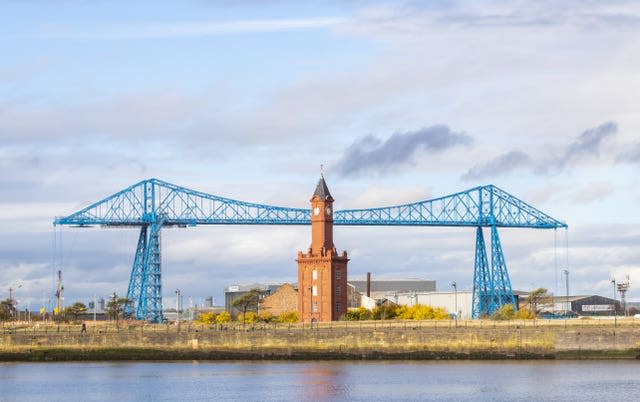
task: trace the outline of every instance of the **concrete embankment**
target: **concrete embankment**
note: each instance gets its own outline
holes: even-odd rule
[[[640,322],[619,320],[615,322],[536,322],[530,321],[508,322],[472,321],[458,324],[440,321],[370,323],[333,323],[311,328],[299,325],[221,326],[127,325],[117,328],[108,325],[88,326],[87,332],[80,332],[80,326],[5,326],[0,334],[0,361],[137,360],[349,360],[408,359],[418,360],[443,359],[640,359]]]

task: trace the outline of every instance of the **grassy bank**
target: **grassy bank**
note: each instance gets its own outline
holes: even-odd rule
[[[300,324],[251,326],[155,325],[132,323],[117,326],[107,323],[95,325],[89,324],[83,333],[80,325],[18,325],[2,327],[0,335],[0,361],[151,360],[384,360],[513,359],[636,359],[640,354],[640,324],[632,320],[611,322],[594,320],[588,323],[574,321],[558,322],[512,322],[472,321],[456,325],[451,321],[329,323],[311,328]]]

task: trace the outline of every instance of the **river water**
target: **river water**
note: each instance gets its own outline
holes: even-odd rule
[[[640,400],[640,361],[574,361],[472,362],[466,361],[444,362],[423,362],[139,362],[131,363],[95,362],[61,363],[0,363],[0,401],[248,401],[530,401],[626,401]]]

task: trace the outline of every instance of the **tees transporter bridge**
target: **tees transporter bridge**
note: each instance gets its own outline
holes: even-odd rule
[[[152,178],[137,183],[70,215],[55,219],[54,226],[63,225],[82,227],[97,225],[108,227],[139,227],[140,232],[128,286],[127,298],[132,301],[132,314],[136,319],[158,322],[162,321],[162,292],[160,234],[164,227],[188,227],[200,225],[311,225],[311,212],[310,208],[293,208],[259,204],[211,195]],[[490,315],[505,304],[516,304],[497,228],[566,229],[565,223],[555,219],[493,185],[485,185],[442,197],[400,205],[375,208],[338,210],[333,213],[333,224],[348,226],[429,226],[471,227],[476,229],[472,317],[477,318]],[[491,240],[490,263],[482,229],[489,228]]]

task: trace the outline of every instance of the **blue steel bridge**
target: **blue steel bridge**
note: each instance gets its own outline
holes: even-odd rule
[[[311,225],[311,208],[291,208],[247,202],[204,193],[152,178],[137,183],[67,216],[55,219],[54,224],[81,227],[100,225],[107,227],[137,227],[140,231],[126,297],[132,301],[132,312],[135,318],[155,322],[162,322],[162,280],[160,238],[161,230],[166,227],[184,227],[202,225]],[[471,227],[476,229],[472,314],[474,318],[490,315],[502,306],[515,301],[497,228],[557,229],[568,228],[566,224],[546,214],[493,185],[486,185],[438,198],[400,205],[375,208],[338,210],[333,213],[334,225],[355,226],[432,226]],[[482,228],[490,228],[490,263]]]

